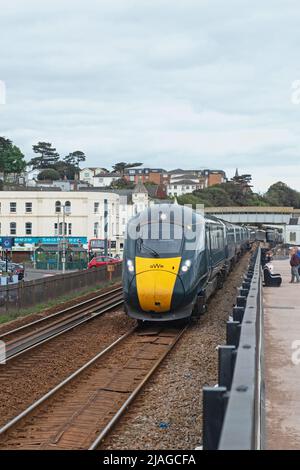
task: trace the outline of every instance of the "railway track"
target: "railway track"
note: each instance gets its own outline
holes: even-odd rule
[[[135,327],[117,340],[20,414],[0,429],[0,449],[96,449],[108,434],[114,425],[123,414],[145,384],[183,334],[187,327],[171,327],[154,326],[146,328]]]
[[[122,304],[123,300],[122,288],[119,287],[84,301],[43,318],[37,320],[10,331],[4,333],[0,335],[0,340],[4,341],[6,346],[6,362],[29,350],[50,340],[80,325],[89,321]]]

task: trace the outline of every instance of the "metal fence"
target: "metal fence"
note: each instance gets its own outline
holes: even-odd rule
[[[227,322],[227,345],[218,347],[219,361],[219,372],[218,387],[203,387],[203,448],[207,450],[219,449],[224,450],[231,449],[242,450],[260,449],[262,445],[262,436],[264,435],[262,427],[262,407],[264,400],[263,365],[262,358],[263,318],[262,295],[261,251],[259,247],[250,263],[249,269],[239,290],[236,306],[234,307],[231,321]]]
[[[82,271],[56,275],[49,277],[11,285],[4,286],[0,287],[0,316],[4,314],[14,316],[18,314],[21,310],[25,310],[39,304],[44,304],[49,301],[73,292],[79,292],[91,287],[104,285],[109,281],[111,276],[112,280],[120,279],[122,274],[122,263],[114,265],[115,269],[112,273],[107,272],[106,266]]]

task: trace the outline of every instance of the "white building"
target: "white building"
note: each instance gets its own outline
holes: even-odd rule
[[[62,236],[64,227],[65,234],[74,244],[79,240],[85,245],[91,238],[104,238],[104,201],[107,200],[109,217],[108,218],[108,238],[117,242],[117,249],[122,247],[127,222],[135,214],[145,209],[149,204],[148,194],[144,187],[138,185],[129,198],[116,192],[92,191],[2,191],[0,207],[0,239],[5,236],[13,236],[17,244],[37,244],[39,241],[43,243],[54,243],[58,236]],[[66,227],[63,226],[64,218]]]
[[[112,182],[116,181],[121,178],[122,178],[122,175],[117,173],[113,173],[103,174],[100,173],[95,175],[92,180],[92,186],[101,188],[104,187],[108,187],[110,186]]]
[[[167,192],[168,196],[172,196],[175,197],[190,193],[194,191],[195,190],[200,188],[200,184],[192,179],[177,179],[179,180],[174,180],[168,184],[167,188]]]
[[[97,167],[88,167],[81,170],[80,171],[80,181],[83,181],[88,183],[91,185],[93,185],[93,180],[94,176],[99,174],[103,174],[107,173],[107,170],[105,168]]]
[[[284,242],[288,244],[299,246],[300,246],[300,225],[285,225],[284,230]]]

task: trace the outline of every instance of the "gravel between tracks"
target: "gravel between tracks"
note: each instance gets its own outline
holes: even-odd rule
[[[123,449],[182,449],[186,450],[193,449],[202,442],[202,387],[206,385],[215,385],[217,381],[218,366],[216,345],[225,343],[226,322],[235,302],[237,291],[249,260],[248,253],[232,272],[223,289],[218,291],[211,301],[207,312],[198,323],[194,325],[187,331],[132,405],[100,447],[106,450]]]
[[[0,365],[0,426],[17,415],[39,398],[98,353],[129,330],[136,323],[123,313],[122,309],[107,313],[102,316],[76,328],[10,361],[5,365]]]

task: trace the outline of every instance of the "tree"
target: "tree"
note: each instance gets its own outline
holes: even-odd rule
[[[114,181],[110,184],[110,188],[115,189],[133,189],[135,185],[134,183],[126,180],[126,178],[122,177],[124,178],[120,178]]]
[[[252,176],[249,174],[247,174],[239,175],[237,170],[236,173],[234,177],[232,178],[231,182],[232,182],[237,185],[242,192],[251,192],[251,190],[252,184],[251,186]]]
[[[125,173],[126,168],[127,169],[130,168],[134,168],[142,165],[144,163],[133,163],[119,162],[112,166],[114,172],[120,173],[123,177]]]
[[[60,179],[60,175],[59,172],[54,169],[49,168],[49,169],[42,170],[38,175],[38,180],[48,180],[55,181]]]
[[[268,191],[265,195],[265,198],[269,205],[276,206],[288,206],[296,208],[300,208],[300,193],[297,191],[289,187],[283,182],[277,182],[269,187]]]
[[[62,179],[66,178],[70,180],[74,180],[76,175],[78,172],[78,167],[75,166],[64,161],[60,160],[53,167],[59,174],[61,179]]]
[[[71,165],[77,168],[78,170],[80,163],[86,161],[86,155],[83,153],[85,152],[79,151],[78,150],[70,153],[68,154],[70,155],[65,156],[63,160],[67,165]]]
[[[51,143],[45,142],[37,142],[39,144],[33,145],[33,149],[34,153],[39,154],[39,156],[32,158],[29,164],[35,169],[44,169],[53,167],[59,160],[59,155],[56,151],[56,148],[53,148]]]
[[[23,154],[19,148],[13,144],[10,140],[0,136],[0,171],[3,175],[4,182],[7,174],[20,174],[25,169],[26,165],[25,159]]]

